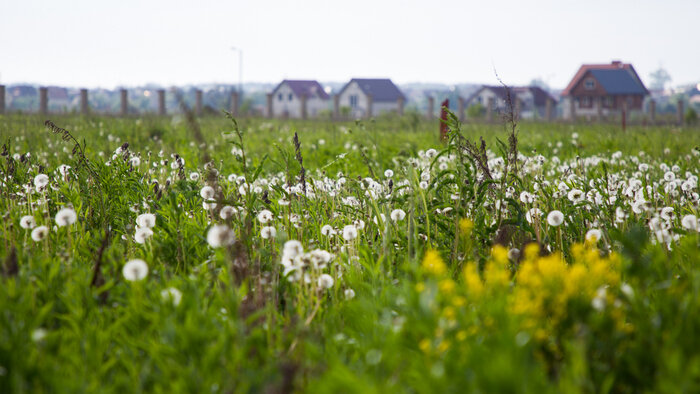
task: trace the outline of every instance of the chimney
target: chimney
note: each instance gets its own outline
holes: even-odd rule
[[[622,68],[623,66],[622,62],[619,60],[613,60],[611,64],[614,66],[617,66],[618,68]]]

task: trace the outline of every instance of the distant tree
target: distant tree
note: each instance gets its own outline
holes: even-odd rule
[[[531,80],[529,86],[538,87],[546,91],[549,91],[550,89],[549,85],[540,77],[538,77]]]
[[[650,87],[653,90],[663,90],[665,87],[672,79],[669,73],[663,68],[659,67],[656,71],[651,72],[649,76],[651,80]]]
[[[696,111],[692,108],[688,107],[684,115],[684,119],[687,124],[691,124],[693,125],[697,123],[698,119],[698,115]]]
[[[478,119],[484,116],[485,112],[485,110],[484,106],[480,103],[475,103],[477,104],[472,105],[467,108],[467,117],[471,119]]]

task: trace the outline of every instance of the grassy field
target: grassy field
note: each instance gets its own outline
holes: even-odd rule
[[[519,123],[514,134],[510,125],[459,124],[452,119],[448,143],[440,142],[436,124],[409,117],[344,123],[208,118],[105,118],[57,117],[48,124],[38,116],[0,116],[0,212],[3,216],[0,247],[0,392],[331,392],[700,392],[700,235],[698,229],[700,129],[633,127],[622,133],[617,125]]]

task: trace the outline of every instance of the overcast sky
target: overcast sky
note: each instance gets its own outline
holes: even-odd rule
[[[233,45],[243,50],[243,82],[277,82],[284,78],[342,82],[354,77],[388,77],[397,82],[496,83],[494,68],[507,84],[525,84],[538,77],[554,88],[563,88],[582,63],[606,63],[616,58],[634,65],[644,82],[649,84],[649,73],[662,66],[670,73],[674,85],[700,81],[700,48],[696,26],[700,20],[700,0],[515,0],[409,1],[357,0],[347,1],[313,0],[306,1],[258,0],[216,2],[205,0],[129,0],[109,1],[87,0],[0,0],[0,83],[8,84],[22,82],[79,87],[133,86],[143,84],[238,83],[238,53],[230,49]]]

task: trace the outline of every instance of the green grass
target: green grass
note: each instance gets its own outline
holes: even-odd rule
[[[700,384],[700,306],[699,233],[687,224],[698,214],[699,130],[690,128],[631,127],[624,133],[616,125],[518,124],[518,161],[509,154],[507,126],[453,123],[449,144],[440,143],[437,122],[416,122],[407,117],[343,123],[240,119],[238,125],[222,116],[202,118],[196,126],[183,118],[51,118],[80,143],[48,130],[38,116],[0,116],[0,142],[6,146],[0,161],[0,212],[3,216],[0,247],[0,392],[576,392],[697,392]],[[478,168],[479,158],[464,152],[466,141],[475,141],[484,137],[491,180]],[[155,225],[144,243],[135,242],[137,216],[146,213],[155,214]],[[144,279],[130,282],[121,270],[131,259],[145,260],[149,272]],[[215,224],[226,226],[236,240],[214,248],[208,238]],[[299,240],[306,253],[319,248],[334,256],[325,266],[318,254],[296,255],[284,247],[289,240]],[[49,229],[47,237],[36,242],[20,222],[25,215]],[[56,213],[67,206],[78,214],[75,223],[57,227]],[[561,210],[566,222],[558,228],[546,222],[548,212]],[[212,186],[214,206],[207,210],[201,192],[206,185]],[[343,230],[362,221],[355,239],[344,239]],[[40,172],[50,177],[44,190],[33,187]],[[162,293],[172,288],[183,296],[178,304]],[[265,226],[275,227],[274,238],[260,236]],[[601,239],[585,241],[590,230],[600,230]],[[584,193],[581,201],[567,197],[574,188]],[[272,220],[262,224],[257,215],[266,209]],[[318,281],[323,273],[334,280],[328,288]],[[224,219],[219,212],[226,205],[236,212]],[[324,235],[323,225],[329,225],[337,235]],[[401,220],[391,219],[399,208],[406,216]],[[541,255],[526,254],[536,244]],[[172,167],[178,154],[185,165]],[[301,149],[292,143],[296,131]]]

